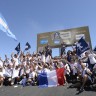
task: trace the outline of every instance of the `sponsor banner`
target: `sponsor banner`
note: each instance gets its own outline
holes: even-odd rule
[[[54,40],[54,44],[60,44],[61,43],[60,40]]]
[[[90,37],[89,30],[88,26],[83,26],[85,27],[73,28],[64,30],[60,30],[49,32],[48,32],[37,34],[37,50],[39,46],[40,47],[45,47],[47,43],[53,48],[59,48],[60,47],[62,42],[64,42],[69,46],[73,45],[75,42],[79,42],[78,41],[82,36],[85,40],[85,41],[89,43],[91,49],[91,41]]]
[[[77,35],[76,36],[76,40],[78,40],[82,38],[82,36],[85,40],[85,35],[83,34],[79,34]]]
[[[63,39],[67,39],[71,38],[71,32],[69,31],[67,32],[60,32],[60,37]]]
[[[48,40],[46,39],[42,39],[41,41],[40,39],[40,44],[47,44],[48,42]]]

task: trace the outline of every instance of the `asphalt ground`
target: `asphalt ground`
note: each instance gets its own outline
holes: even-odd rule
[[[18,87],[10,86],[2,86],[0,89],[0,96],[96,96],[96,85],[93,89],[89,88],[85,88],[85,91],[84,91],[80,93],[79,94],[78,88],[78,84],[73,85],[71,84],[67,85],[69,86],[64,85],[66,86],[53,87],[49,88],[40,88],[37,86],[30,86],[22,87],[20,84]]]

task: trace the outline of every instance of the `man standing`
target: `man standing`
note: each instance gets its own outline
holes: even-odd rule
[[[49,44],[48,43],[46,47],[45,45],[45,56],[47,57],[49,54],[52,58],[52,50]]]
[[[65,42],[61,43],[61,57],[65,54],[66,54],[65,50],[67,46]]]
[[[96,54],[95,54],[91,52],[92,53],[85,52],[85,55],[88,61],[87,60],[88,66],[88,68],[92,71],[94,66],[96,63]]]

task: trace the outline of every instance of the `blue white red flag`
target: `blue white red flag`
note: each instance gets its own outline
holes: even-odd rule
[[[64,85],[65,82],[64,77],[64,68],[59,68],[61,69],[51,70],[53,71],[44,72],[40,73],[38,77],[39,85],[41,87],[54,87],[62,85]]]

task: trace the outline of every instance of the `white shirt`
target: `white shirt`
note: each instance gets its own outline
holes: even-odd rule
[[[90,71],[86,66],[84,70],[83,68],[82,75],[83,79],[84,77],[86,73],[86,72]],[[89,74],[88,77],[91,81],[92,80]]]
[[[41,61],[45,63],[45,55],[42,55],[41,57]]]
[[[0,76],[3,77],[3,72],[0,72]]]
[[[0,66],[3,67],[3,63],[4,62],[0,61]]]
[[[70,74],[70,69],[68,64],[67,64],[63,67],[65,67],[65,74]]]
[[[23,64],[25,67],[27,62],[25,60],[24,62],[23,60]]]
[[[6,68],[5,71],[4,76],[7,77],[11,77],[13,72],[13,69]]]
[[[96,67],[96,63],[93,68],[94,70]]]
[[[31,69],[26,69],[26,73],[29,74],[30,70]]]
[[[19,69],[13,69],[12,79],[13,78],[20,76],[19,75]]]
[[[64,67],[63,63],[61,62],[60,61],[60,66],[61,68]]]
[[[34,71],[30,73],[29,74],[29,78],[35,78],[36,73]]]
[[[46,68],[45,68],[41,71],[44,72],[50,72],[50,70]]]
[[[14,58],[15,64],[15,66],[18,66],[19,65],[19,61],[18,58]]]
[[[38,69],[38,65],[35,66],[35,71],[39,70]]]
[[[46,58],[46,62],[49,63],[50,63],[51,59],[51,56],[49,54]]]
[[[95,57],[96,55],[94,54],[89,54],[88,56],[91,64],[96,64],[96,60]]]
[[[75,73],[77,73],[77,70],[76,69],[77,68],[77,63],[74,63],[74,64],[70,64],[72,70],[73,71],[73,75],[75,75]],[[76,67],[76,68],[75,67]]]

